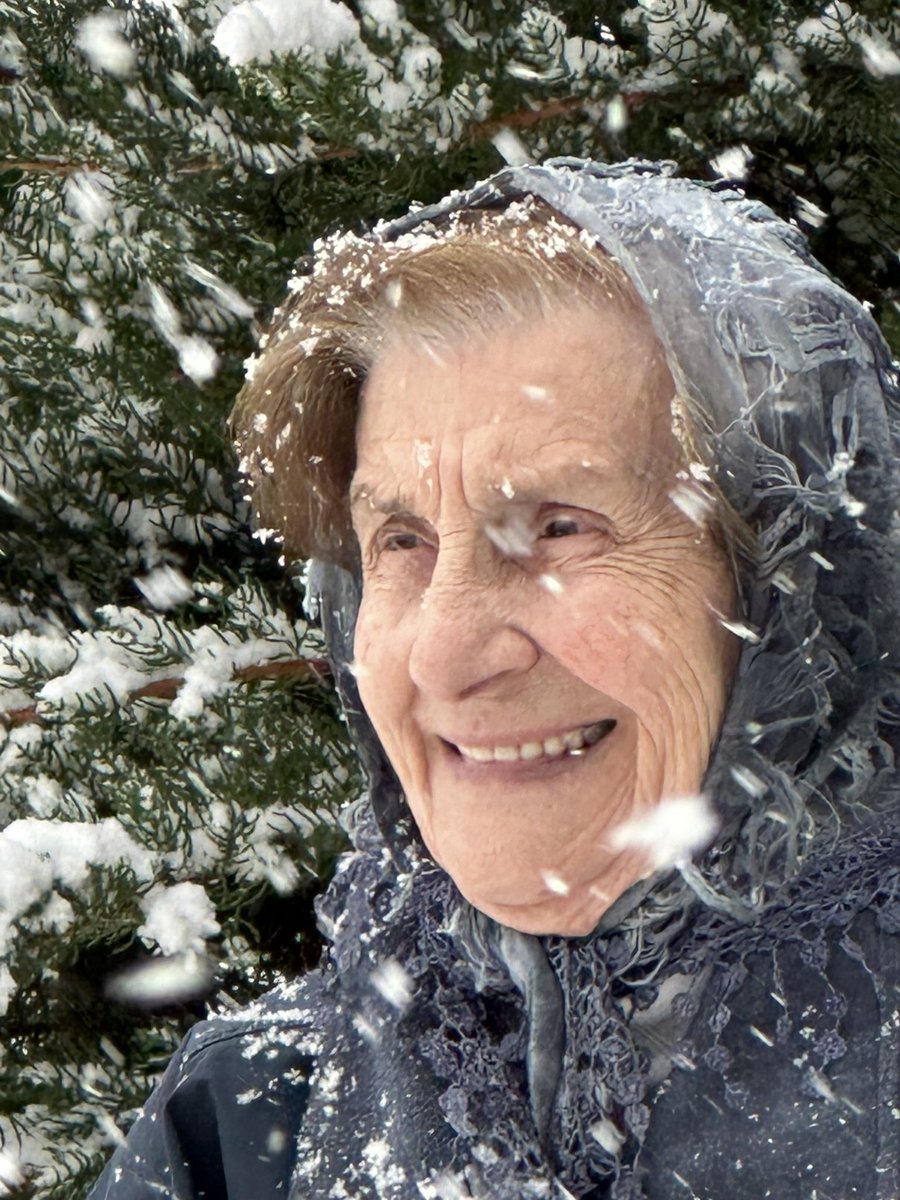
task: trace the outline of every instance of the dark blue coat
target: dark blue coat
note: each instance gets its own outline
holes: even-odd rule
[[[895,825],[879,835],[883,889],[862,914],[834,911],[831,926],[814,939],[784,908],[771,913],[767,928],[744,936],[759,948],[744,957],[739,930],[727,957],[704,981],[689,1028],[674,1040],[663,1026],[647,1042],[675,1054],[675,1065],[649,1095],[650,1122],[633,1169],[648,1200],[695,1196],[705,1200],[892,1200],[900,1195],[900,928],[889,923],[900,906],[900,846]],[[305,1190],[290,1191],[299,1137],[308,1103],[326,992],[316,974],[299,985],[271,993],[249,1014],[205,1021],[193,1029],[133,1129],[90,1196],[90,1200],[271,1200],[314,1196]],[[360,1035],[355,1048],[359,1066],[353,1095],[338,1094],[335,1120],[352,1146],[356,1117],[376,1108],[387,1083],[408,1123],[411,1157],[421,1156],[422,1180],[452,1163],[452,1134],[435,1102],[441,1089],[428,1064],[381,1052]],[[414,1026],[416,1005],[402,1019]],[[609,1195],[604,1184],[591,1195]]]

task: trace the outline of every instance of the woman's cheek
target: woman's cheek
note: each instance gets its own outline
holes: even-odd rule
[[[551,620],[544,621],[541,640],[544,650],[579,678],[601,692],[618,699],[634,680],[633,643],[635,622],[640,623],[626,595],[624,602],[617,594],[584,589],[579,593],[573,588],[569,594],[564,593],[556,602]]]
[[[362,596],[356,622],[354,637],[354,651],[357,665],[363,664],[380,649],[384,649],[384,640],[390,628],[390,604],[387,589],[376,579],[364,579]]]
[[[369,681],[373,673],[377,673],[379,647],[383,647],[384,631],[379,636],[379,623],[377,613],[364,595],[358,615],[354,635],[354,661],[353,668],[361,698],[367,710],[369,710]]]
[[[354,671],[361,700],[370,717],[377,726],[387,720],[391,707],[397,703],[398,695],[404,691],[405,660],[402,648],[398,643],[398,614],[395,605],[376,587],[367,592],[365,588],[357,619],[354,636]]]
[[[368,654],[370,643],[368,608],[365,598],[363,598],[357,616],[354,632],[354,665],[358,669],[364,664]]]

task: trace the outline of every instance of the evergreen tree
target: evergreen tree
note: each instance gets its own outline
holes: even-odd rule
[[[235,6],[228,0],[0,0],[0,359],[0,1012],[0,1194],[79,1198],[183,1031],[207,1004],[233,1005],[316,960],[311,900],[342,845],[336,814],[361,785],[321,659],[321,643],[302,615],[302,565],[279,562],[277,544],[251,530],[224,424],[257,332],[313,239],[340,226],[360,229],[514,162],[554,155],[674,158],[689,176],[736,181],[804,228],[819,259],[872,307],[900,346],[896,301],[898,21],[888,0],[601,0],[531,4],[518,0],[255,0]]]

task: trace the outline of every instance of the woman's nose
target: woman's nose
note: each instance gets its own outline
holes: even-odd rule
[[[457,556],[453,563],[439,551],[432,576],[417,613],[409,661],[410,675],[420,693],[449,701],[513,681],[516,675],[526,673],[536,664],[540,653],[534,641],[516,621],[522,614],[525,580],[509,576],[510,567],[490,570]]]

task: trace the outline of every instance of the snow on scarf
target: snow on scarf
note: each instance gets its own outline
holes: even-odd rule
[[[712,964],[728,964],[735,980],[748,953],[769,948],[781,928],[804,940],[808,960],[825,972],[824,931],[868,907],[885,928],[900,928],[894,755],[900,735],[900,537],[895,516],[898,493],[898,408],[887,348],[866,310],[812,262],[797,231],[733,190],[680,181],[669,166],[632,162],[611,167],[561,160],[542,167],[511,168],[465,193],[379,228],[372,236],[389,241],[460,208],[503,205],[532,194],[590,233],[622,264],[650,312],[678,388],[709,418],[707,465],[731,505],[759,532],[759,560],[742,580],[747,638],[722,732],[704,783],[722,818],[722,836],[698,863],[631,889],[586,939],[536,938],[505,929],[473,910],[423,851],[389,767],[359,706],[349,670],[359,582],[326,563],[315,564],[310,580],[372,787],[350,822],[355,844],[319,907],[332,945],[316,1005],[325,1040],[300,1143],[292,1196],[522,1200],[529,1197],[641,1196],[635,1165],[651,1114],[653,1086],[673,1061]],[[839,1058],[838,1003],[821,1016],[820,1042]],[[727,986],[719,1004],[727,1022]]]

